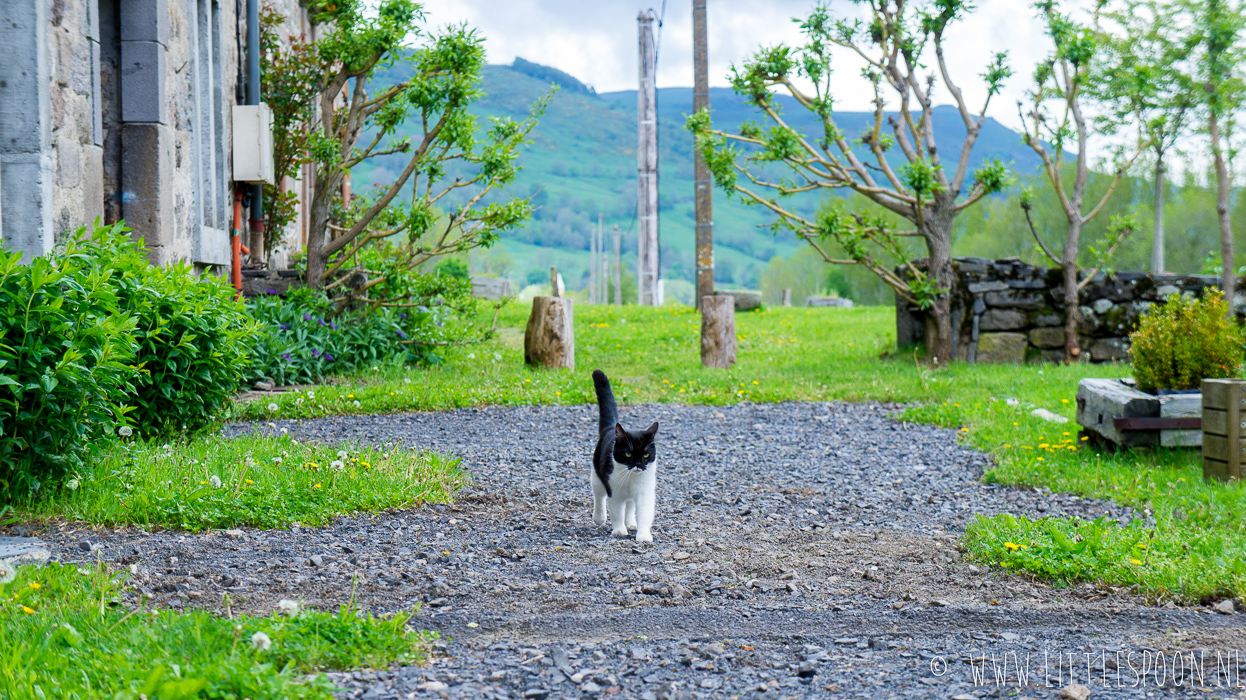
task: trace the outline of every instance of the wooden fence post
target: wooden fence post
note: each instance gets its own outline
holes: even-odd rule
[[[1204,478],[1224,481],[1242,478],[1243,446],[1242,436],[1244,423],[1242,410],[1246,395],[1243,391],[1246,381],[1228,379],[1204,379],[1201,386],[1202,400],[1202,414]]]
[[[784,288],[782,294],[782,306],[787,307],[791,307],[792,292],[791,288]]]
[[[538,296],[533,299],[532,310],[526,328],[524,341],[525,353],[525,363],[533,367],[574,369],[575,361],[573,307],[573,301],[567,297]]]
[[[734,297],[727,295],[708,295],[701,298],[702,327],[701,332],[701,359],[704,367],[725,369],[731,367],[737,360],[737,349],[734,316]]]

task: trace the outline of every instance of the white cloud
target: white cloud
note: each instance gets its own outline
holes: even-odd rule
[[[483,33],[490,63],[509,63],[517,56],[564,70],[602,92],[634,89],[637,81],[636,18],[639,12],[652,7],[660,13],[663,7],[625,0],[430,0],[424,4],[428,18],[434,26],[465,22]],[[1011,126],[1019,126],[1015,103],[1027,89],[1034,64],[1047,53],[1047,40],[1028,0],[980,0],[978,10],[948,32],[944,42],[951,72],[975,110],[986,93],[979,76],[996,51],[1007,51],[1014,76],[995,100],[989,114]],[[813,5],[812,0],[708,0],[711,86],[724,87],[729,66],[743,61],[760,46],[799,41],[799,29],[791,18],[805,15]],[[691,1],[679,0],[666,5],[659,60],[659,87],[691,86],[692,82],[691,33]],[[860,64],[845,55],[837,57],[835,95],[839,109],[868,110],[871,98],[868,85],[858,77]],[[847,14],[859,12],[859,6],[844,0],[833,0],[832,11]],[[939,93],[938,102],[951,102],[949,94]],[[1088,0],[1079,0],[1072,5],[1086,5]]]

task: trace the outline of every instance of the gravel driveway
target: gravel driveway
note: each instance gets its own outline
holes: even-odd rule
[[[1156,609],[1125,592],[1088,586],[1060,590],[963,563],[955,542],[974,514],[1012,513],[1131,517],[1111,504],[979,483],[989,458],[958,445],[955,431],[895,422],[888,406],[833,403],[706,407],[655,405],[624,407],[622,420],[631,426],[660,421],[658,506],[653,545],[639,546],[592,525],[588,472],[596,419],[596,407],[498,407],[431,413],[234,425],[231,430],[282,431],[313,440],[397,441],[459,455],[474,479],[454,505],[341,519],[326,528],[188,535],[174,532],[45,533],[68,561],[86,536],[117,562],[138,563],[143,590],[162,605],[214,606],[229,589],[236,609],[269,612],[277,600],[294,596],[319,607],[345,603],[354,584],[359,605],[377,612],[419,609],[413,624],[441,633],[440,655],[428,666],[335,675],[349,698],[463,697],[468,698],[624,697],[657,698],[811,697],[884,698],[1056,697],[1073,681],[1091,686],[1093,697],[1236,697],[1223,675],[1214,678],[1217,651],[1236,683],[1245,639],[1237,615],[1210,614],[1209,609]],[[1205,660],[1202,688],[1171,672],[1174,663],[1188,670],[1201,651]]]

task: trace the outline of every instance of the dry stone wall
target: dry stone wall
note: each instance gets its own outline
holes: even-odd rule
[[[953,331],[959,360],[986,363],[1056,362],[1064,360],[1064,291],[1060,269],[1035,267],[1013,258],[996,260],[970,257],[954,259],[958,282],[953,292]],[[1154,275],[1143,273],[1118,272],[1111,275],[1098,274],[1081,292],[1079,340],[1085,358],[1093,362],[1111,362],[1129,359],[1129,337],[1148,308],[1172,295],[1189,293],[1200,297],[1207,288],[1219,285],[1219,277],[1202,275]],[[902,299],[897,299],[897,342],[900,347],[922,343],[933,320],[925,312]],[[1239,296],[1238,307],[1240,315],[1243,303]]]

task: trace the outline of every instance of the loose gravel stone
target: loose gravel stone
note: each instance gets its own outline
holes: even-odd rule
[[[1163,683],[1104,687],[1092,681],[1115,663],[1113,653],[1244,649],[1246,641],[1235,616],[1151,607],[1128,590],[1084,584],[1061,588],[962,562],[957,543],[966,523],[978,514],[1067,515],[1123,521],[1146,514],[1070,495],[981,483],[990,457],[961,447],[953,430],[896,422],[888,405],[811,403],[720,407],[653,405],[624,407],[625,425],[659,422],[657,514],[652,545],[616,537],[592,524],[588,469],[597,418],[594,406],[492,407],[432,413],[336,418],[231,426],[229,432],[288,433],[304,440],[399,444],[458,455],[474,479],[452,504],[337,519],[326,527],[208,532],[90,531],[100,550],[88,556],[69,527],[42,533],[63,561],[106,559],[135,566],[139,592],[157,606],[217,608],[227,588],[234,611],[270,613],[282,598],[330,610],[347,601],[376,614],[414,610],[413,627],[440,632],[435,661],[425,666],[329,674],[345,698],[506,698],[631,697],[660,699],[818,697],[853,698],[941,698],[1016,694],[1015,666],[1008,690],[995,684],[992,663],[1028,658],[1030,687],[1018,697],[1052,698],[1073,681],[1088,683],[1097,698],[1182,697],[1171,676]]]

